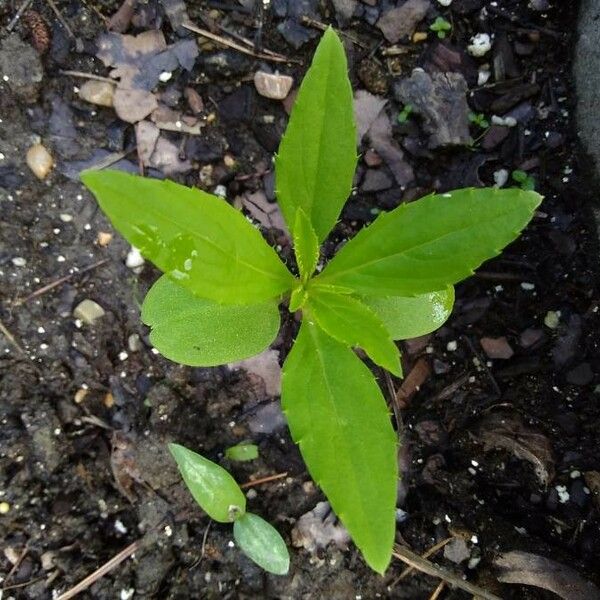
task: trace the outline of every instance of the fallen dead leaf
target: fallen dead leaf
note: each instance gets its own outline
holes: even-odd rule
[[[375,120],[379,115],[387,103],[387,99],[375,95],[365,90],[357,90],[354,95],[354,113],[357,129],[357,143],[359,146],[363,138]]]
[[[484,445],[484,450],[503,449],[513,454],[518,458],[530,462],[540,483],[546,486],[553,480],[555,472],[555,463],[550,442],[544,434],[526,425],[518,414],[511,415],[493,414],[484,419],[479,427],[477,436]]]
[[[551,591],[565,600],[600,600],[600,589],[591,582],[584,579],[573,569],[553,560],[537,555],[520,551],[511,551],[500,555],[495,561],[495,566],[502,570],[498,578],[499,582],[533,586]]]
[[[396,395],[396,401],[399,408],[403,409],[407,407],[412,397],[426,381],[430,375],[431,371],[428,361],[424,358],[420,358],[405,378]]]

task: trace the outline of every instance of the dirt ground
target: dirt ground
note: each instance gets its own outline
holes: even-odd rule
[[[440,581],[416,572],[396,583],[406,565],[395,559],[384,578],[368,571],[355,547],[292,548],[292,532],[299,518],[325,498],[312,483],[278,410],[278,399],[257,371],[224,367],[204,369],[177,366],[154,353],[139,319],[139,303],[159,273],[148,263],[134,270],[125,264],[130,248],[113,230],[75,174],[109,153],[125,153],[121,165],[138,170],[133,126],[116,117],[114,110],[85,103],[75,92],[84,80],[63,71],[109,74],[97,57],[95,42],[119,4],[111,1],[55,1],[74,34],[72,39],[46,1],[35,0],[31,7],[46,25],[15,24],[12,35],[6,30],[22,2],[7,0],[0,8],[0,129],[0,539],[3,598],[56,598],[133,543],[131,555],[79,596],[85,599],[290,598],[429,598]],[[454,551],[441,550],[431,558],[503,598],[554,598],[540,587],[498,583],[498,556],[519,549],[557,561],[600,586],[600,335],[598,242],[589,204],[594,200],[584,158],[579,154],[573,117],[574,95],[570,72],[576,3],[548,2],[455,0],[448,9],[433,1],[416,30],[424,33],[439,14],[452,23],[452,33],[443,41],[430,31],[426,41],[390,43],[374,23],[394,2],[357,2],[354,18],[344,19],[342,4],[304,0],[297,3],[276,2],[263,14],[262,45],[299,62],[277,67],[299,80],[316,45],[315,30],[298,25],[295,10],[345,30],[353,86],[389,100],[383,114],[393,129],[386,143],[370,138],[377,151],[361,159],[354,193],[326,249],[328,253],[377,213],[432,191],[493,182],[500,169],[528,171],[546,200],[522,238],[459,287],[453,316],[439,332],[404,344],[406,381],[380,380],[389,397],[394,387],[404,427],[397,539],[419,553],[452,536]],[[175,93],[192,86],[205,102],[203,142],[167,133],[191,158],[194,167],[172,178],[210,190],[223,185],[228,199],[272,199],[271,159],[288,119],[284,103],[257,95],[251,76],[266,63],[218,46],[204,46],[190,73],[178,68],[169,84],[180,110],[186,101]],[[278,474],[277,479],[248,488],[250,507],[276,525],[290,546],[292,562],[288,577],[268,576],[233,547],[230,527],[209,522],[185,491],[164,444],[174,440],[225,464],[241,483]],[[465,77],[470,112],[515,117],[516,126],[469,127],[474,143],[435,146],[424,114],[396,120],[403,105],[398,87],[418,65],[430,73],[454,71]],[[257,32],[255,15],[233,2],[188,2],[189,17],[202,27],[216,23],[251,38]],[[490,84],[478,82],[483,60],[464,52],[472,35],[483,31],[494,35]],[[24,163],[27,150],[38,139],[52,151],[58,165],[46,179],[38,180]],[[162,3],[148,0],[129,34],[161,27],[170,43],[179,38],[162,15]],[[227,463],[222,452],[244,439],[259,445],[260,458],[249,463]],[[19,76],[25,48],[41,42],[47,32],[51,41],[40,61],[42,81],[36,81],[32,61]],[[282,363],[297,325],[284,313],[284,328],[273,347]],[[91,325],[72,314],[84,299],[94,300],[105,313]],[[282,24],[309,40],[297,50],[276,28]],[[282,231],[265,226],[265,235],[291,252]],[[445,588],[441,598],[469,598],[466,592]],[[372,148],[365,137],[362,153]]]

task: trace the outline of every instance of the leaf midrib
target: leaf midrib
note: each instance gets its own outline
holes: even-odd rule
[[[331,385],[328,378],[323,358],[323,351],[319,344],[316,336],[314,334],[309,324],[309,332],[314,343],[319,363],[328,394],[329,403],[333,410],[336,421],[338,424],[337,431],[333,433],[339,440],[340,436],[338,431],[343,429],[342,424],[342,419],[340,418],[336,403],[330,399],[334,397]],[[355,454],[351,445],[346,442],[345,436],[342,436],[342,445],[347,448],[346,454],[349,458],[349,462],[353,464],[352,457]],[[364,516],[370,512],[368,508],[364,503],[364,495],[360,493],[358,495],[362,510]],[[352,468],[350,474],[354,482],[354,490],[360,490],[361,488],[357,479],[355,470]]]
[[[394,252],[385,255],[340,271],[335,271],[328,276],[325,270],[323,273],[323,281],[332,280],[339,277],[344,274],[362,270],[374,264],[399,256],[412,252],[430,244],[437,243],[449,236],[464,232],[475,227],[474,225],[470,225],[457,229],[421,243],[403,249],[402,251]],[[510,210],[507,211],[483,223],[490,224],[510,214]],[[411,257],[409,258],[426,262],[431,259],[422,259]],[[333,264],[334,257],[331,264]]]

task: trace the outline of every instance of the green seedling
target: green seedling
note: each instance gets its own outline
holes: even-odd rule
[[[259,455],[258,448],[255,444],[247,443],[240,443],[240,444],[230,447],[225,450],[225,457],[230,460],[236,462],[240,462],[249,461],[257,459]]]
[[[192,451],[178,444],[169,444],[169,449],[177,464],[183,479],[196,502],[213,520],[223,523],[233,523],[234,538],[242,551],[252,560],[268,572],[279,575],[286,575],[289,569],[289,554],[284,541],[276,529],[260,517],[246,511],[246,497],[232,476],[219,465]]]
[[[489,128],[490,124],[489,122],[483,113],[477,113],[471,112],[468,114],[468,118],[471,123],[483,129]]]
[[[164,273],[145,296],[141,318],[151,329],[150,340],[165,357],[183,364],[207,367],[244,359],[267,348],[275,340],[280,324],[279,304],[283,302],[302,319],[298,334],[282,368],[282,404],[293,439],[298,444],[309,471],[372,568],[383,574],[391,558],[395,532],[398,440],[384,396],[370,369],[352,349],[360,347],[375,364],[398,376],[402,374],[400,351],[395,341],[424,335],[438,328],[450,315],[454,299],[453,285],[471,275],[481,263],[498,254],[527,225],[542,197],[519,189],[463,189],[424,197],[382,214],[350,240],[322,269],[318,269],[321,244],[334,228],[352,188],[357,155],[353,97],[343,45],[332,29],[326,31],[303,81],[275,162],[277,199],[293,241],[297,267],[293,274],[245,216],[221,198],[167,181],[152,180],[114,171],[88,171],[81,176],[117,229]]]
[[[410,104],[406,104],[403,108],[398,115],[397,120],[400,123],[406,123],[413,111],[414,110],[412,105]]]
[[[452,28],[452,24],[442,17],[438,16],[435,20],[430,26],[430,30],[437,33],[438,38],[443,39],[448,35]]]
[[[535,178],[529,175],[523,170],[514,170],[511,175],[512,179],[517,183],[518,183],[520,188],[525,191],[531,191],[535,190]]]

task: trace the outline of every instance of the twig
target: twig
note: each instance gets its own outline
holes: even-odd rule
[[[6,28],[8,32],[11,32],[25,11],[29,6],[33,0],[25,0],[17,11],[15,15]]]
[[[46,579],[46,578],[47,577],[43,576],[21,583],[13,584],[2,588],[2,592],[20,588],[26,587],[33,584]]]
[[[5,585],[17,570],[30,549],[27,543],[21,553],[4,579],[3,584],[2,591],[4,591],[11,588]]]
[[[437,600],[443,591],[446,586],[446,581],[442,580],[431,595],[429,599],[430,600]]]
[[[240,485],[240,488],[244,489],[248,488],[265,483],[283,478],[287,476],[289,472],[284,472],[274,475],[268,476],[258,479],[249,481],[245,483]]]
[[[473,584],[421,557],[407,548],[396,544],[394,548],[393,556],[404,562],[414,568],[428,575],[442,579],[448,584],[452,586],[457,587],[477,597],[487,600],[502,600],[501,598],[482,588]]]
[[[421,555],[421,558],[426,559],[438,552],[441,549],[448,543],[454,539],[453,537],[449,537],[437,543],[426,551],[425,553]],[[399,577],[395,579],[392,583],[392,587],[404,579],[414,571],[414,567],[408,567],[401,573]]]
[[[263,60],[282,63],[293,62],[300,63],[296,59],[292,59],[276,53],[271,53],[267,54],[266,51],[262,53],[258,53],[235,42],[229,40],[223,37],[189,23],[183,23],[182,27],[213,41],[236,50],[243,53]]]
[[[62,15],[60,11],[53,0],[46,0],[47,3],[53,11],[64,28],[72,39],[75,39],[75,35],[71,29],[67,22]]]
[[[329,26],[328,25],[310,17],[306,15],[301,18],[303,24],[321,31],[326,31]],[[341,30],[337,30],[339,34],[348,39],[354,44],[366,49],[368,46],[353,36]]]
[[[0,320],[0,331],[7,339],[12,346],[21,354],[26,356],[24,349],[20,345],[15,338]]]
[[[74,272],[73,272],[39,288],[26,297],[24,298],[15,300],[12,306],[19,306],[61,285],[72,278],[83,274],[99,267],[109,262],[109,259],[103,259]]]
[[[110,83],[116,86],[118,82],[113,79],[106,77],[101,76],[94,74],[80,71],[72,70],[60,70],[59,73],[63,75],[66,75],[79,78],[90,79]]]
[[[99,568],[81,581],[72,588],[60,596],[55,600],[68,600],[86,589],[137,551],[141,546],[143,538],[137,540],[125,548]]]

